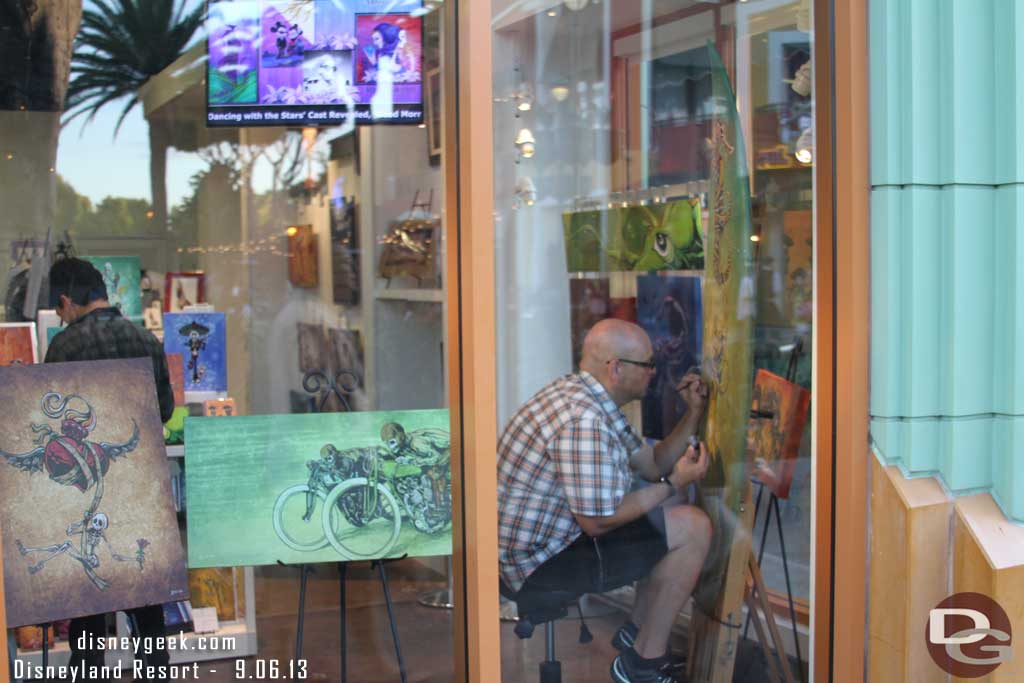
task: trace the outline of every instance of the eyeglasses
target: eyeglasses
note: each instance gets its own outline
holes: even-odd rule
[[[615,359],[620,362],[642,367],[648,370],[652,370],[656,369],[657,365],[655,361],[637,361],[628,359],[620,358]]]

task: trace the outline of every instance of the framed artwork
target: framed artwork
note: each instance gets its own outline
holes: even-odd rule
[[[185,392],[227,392],[226,322],[224,313],[183,312],[179,313],[165,313],[164,318],[164,349],[167,354],[177,353],[182,355],[185,367]]]
[[[425,119],[428,141],[428,153],[431,165],[439,165],[442,152],[442,124],[443,94],[441,88],[441,72],[438,67],[427,72],[426,78],[425,107]]]
[[[578,369],[582,353],[583,341],[586,335],[596,323],[608,317],[610,308],[609,279],[603,278],[574,278],[569,280],[571,334],[573,369]]]
[[[327,357],[332,377],[343,370],[351,371],[357,379],[357,387],[364,388],[364,360],[362,343],[359,331],[342,329],[329,329],[327,336]]]
[[[318,283],[318,253],[316,236],[311,225],[288,226],[286,233],[288,238],[288,268],[289,280],[293,286],[301,288],[315,288]]]
[[[63,331],[63,325],[55,310],[49,309],[40,309],[37,314],[38,362],[44,362],[49,345],[56,335]]]
[[[107,292],[108,301],[126,317],[136,322],[142,322],[141,266],[139,256],[88,256],[83,258],[93,264],[101,273]]]
[[[47,622],[188,598],[185,558],[173,504],[151,362],[145,359],[36,365],[18,368],[0,367],[0,408],[8,425],[0,437],[0,515],[7,620],[9,627]],[[38,501],[46,500],[46,514],[39,514]]]
[[[205,273],[200,271],[192,272],[168,272],[165,277],[163,309],[166,312],[182,312],[185,307],[205,302]]]
[[[227,622],[242,618],[245,613],[245,598],[242,573],[243,569],[234,567],[219,567],[213,568],[190,569],[188,574],[190,593],[190,604],[195,608],[212,607],[216,609],[218,620]]]
[[[203,415],[209,417],[230,417],[236,415],[235,403],[233,398],[221,398],[204,401]]]
[[[801,442],[809,415],[810,391],[764,369],[759,369],[756,373],[752,397],[752,412],[748,434],[748,455],[755,464],[755,475],[780,499],[788,498]]]
[[[182,353],[165,353],[170,377],[170,381],[174,395],[175,406],[181,406],[185,405],[185,398],[184,394],[185,388],[184,362]]]
[[[569,212],[563,215],[567,265],[568,272],[699,270],[704,269],[704,234],[699,196],[651,204],[596,210]]]
[[[38,341],[36,333],[36,325],[33,321],[26,323],[0,323],[0,365],[29,365],[39,362],[38,351]]]
[[[304,373],[314,371],[328,371],[327,352],[327,340],[325,331],[321,326],[307,323],[299,323],[297,326],[298,342],[299,366],[300,372]]]
[[[450,439],[448,410],[259,415],[224,418],[189,418],[186,422],[186,488],[189,492],[189,566],[193,568],[317,562],[391,557],[444,555],[451,553]],[[379,501],[376,506],[361,505],[368,495]]]
[[[440,222],[435,219],[411,219],[394,223],[390,232],[383,240],[379,266],[379,276],[388,279],[396,277],[411,277],[421,281],[436,277],[437,269],[436,237]]]
[[[638,324],[649,334],[653,347],[656,372],[642,401],[642,434],[650,438],[663,439],[685,414],[687,408],[675,388],[689,370],[700,366],[703,337],[703,316],[701,290],[701,278],[697,276],[675,276],[645,275],[637,278],[637,308]]]
[[[360,254],[357,221],[357,209],[353,197],[348,198],[340,195],[331,199],[330,215],[331,219],[331,262],[333,295],[334,303],[353,306],[360,303],[360,275],[359,258]]]

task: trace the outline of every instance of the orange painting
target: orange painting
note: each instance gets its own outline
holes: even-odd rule
[[[35,323],[9,323],[0,325],[0,365],[32,364],[37,362],[37,354]]]
[[[748,454],[755,465],[756,476],[780,499],[787,499],[801,442],[808,415],[811,394],[808,390],[766,370],[758,369],[752,396],[752,412],[748,434]]]
[[[293,286],[304,288],[312,288],[318,285],[318,254],[316,238],[311,225],[300,225],[287,228],[288,244],[288,266],[289,280]]]
[[[179,353],[168,353],[166,356],[169,372],[170,380],[174,396],[174,401],[176,406],[181,406],[185,405],[184,389],[185,383],[183,354]]]

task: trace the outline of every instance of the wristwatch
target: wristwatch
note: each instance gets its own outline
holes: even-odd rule
[[[675,485],[671,481],[668,475],[663,475],[658,479],[658,483],[664,483],[670,486],[675,491]]]

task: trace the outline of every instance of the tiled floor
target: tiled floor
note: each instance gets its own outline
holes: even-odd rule
[[[440,576],[409,560],[388,565],[391,592],[409,682],[446,683],[453,680],[452,612],[420,606],[416,599],[424,592],[445,586]],[[379,579],[367,562],[350,565],[347,584],[348,680],[354,683],[401,680]],[[310,681],[341,681],[338,577],[334,566],[320,564],[309,583],[304,634],[303,656],[307,661]],[[257,571],[256,590],[260,657],[287,660],[294,656],[298,581],[296,570],[269,566]],[[615,652],[608,641],[623,618],[615,609],[594,606],[586,620],[595,640],[585,645],[578,643],[579,621],[565,618],[556,625],[556,644],[565,683],[609,682],[608,668]],[[502,628],[502,672],[504,682],[538,681],[538,665],[544,654],[543,629],[539,629],[532,639],[521,641],[513,634],[513,623],[504,623]],[[748,641],[737,659],[735,681],[757,683],[767,680],[761,653]],[[226,662],[214,675],[205,671],[199,680],[208,683],[234,681],[234,667]]]

